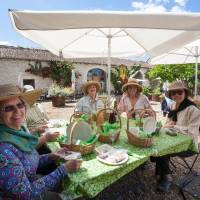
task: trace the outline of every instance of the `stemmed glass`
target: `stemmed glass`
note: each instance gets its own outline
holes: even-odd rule
[[[99,94],[98,99],[102,100],[103,104],[104,104],[104,108],[106,108],[108,97],[105,95],[100,95]]]
[[[116,138],[116,134],[115,133],[111,133],[110,132],[109,137],[111,141],[112,146]]]

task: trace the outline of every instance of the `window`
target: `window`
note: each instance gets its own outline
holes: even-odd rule
[[[35,89],[35,79],[23,79],[23,85],[30,85],[34,87]]]

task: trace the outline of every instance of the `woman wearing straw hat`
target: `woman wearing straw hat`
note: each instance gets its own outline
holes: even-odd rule
[[[120,113],[125,112],[126,112],[128,118],[130,118],[132,117],[132,113],[134,110],[141,109],[148,109],[152,110],[152,108],[148,99],[145,95],[141,94],[142,90],[142,86],[140,85],[136,79],[129,79],[129,80],[127,83],[123,85],[122,90],[124,92],[122,97],[118,105],[118,110]],[[154,115],[154,112],[151,112],[150,115]]]
[[[97,93],[100,91],[101,87],[99,82],[95,81],[87,81],[83,86],[82,90],[84,94],[84,97],[81,98],[76,105],[75,110],[75,112],[88,113],[95,113],[99,108],[103,108],[103,102],[101,100],[97,99]]]
[[[24,93],[18,87],[11,84],[6,85],[0,85],[0,196],[4,199],[36,199],[42,197],[43,199],[47,199],[48,190],[53,190],[58,183],[66,176],[68,172],[76,171],[80,166],[80,162],[76,160],[69,161],[62,165],[57,167],[57,169],[44,177],[37,179],[36,174],[37,168],[41,167],[59,158],[54,153],[39,156],[35,148],[38,142],[38,138],[30,134],[22,125],[25,119],[26,111],[27,106],[31,106],[41,94],[41,90],[35,90]],[[59,151],[64,151],[67,149],[62,149]]]
[[[168,119],[165,125],[166,128],[175,128],[178,132],[189,135],[191,136],[196,147],[196,150],[199,151],[200,137],[199,131],[200,123],[200,111],[192,101],[188,99],[189,92],[188,88],[185,86],[183,82],[179,80],[174,82],[170,84],[168,90],[169,94],[169,98],[176,102],[172,111],[171,109],[168,115]],[[169,166],[170,156],[174,156],[178,155],[184,157],[190,156],[190,155],[194,154],[194,152],[187,150],[189,151],[178,153],[180,154],[163,156],[163,157],[154,158],[156,162],[156,175],[158,175],[159,179],[158,190],[164,192],[168,192],[170,188],[172,179],[171,174],[171,172]]]

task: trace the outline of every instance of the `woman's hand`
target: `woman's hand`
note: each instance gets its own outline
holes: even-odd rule
[[[162,127],[167,128],[174,128],[174,127],[176,124],[176,122],[171,120],[169,121]]]
[[[60,133],[58,132],[53,132],[51,133],[49,132],[45,134],[46,140],[46,142],[53,142],[59,137]]]
[[[155,111],[154,111],[151,109],[148,109],[141,111],[140,116],[140,118],[144,118],[145,116],[152,117],[156,117],[156,115]]]
[[[133,113],[134,110],[133,109],[127,112],[127,118],[129,119],[133,118],[134,112]]]
[[[52,160],[58,160],[60,157],[60,155],[65,155],[63,154],[67,153],[68,149],[65,147],[63,148],[58,149],[50,154],[49,153],[49,158]]]
[[[44,130],[48,128],[48,126],[47,125],[43,125],[41,126],[37,128],[36,127],[36,132],[40,133],[44,133],[46,131]]]
[[[77,171],[80,167],[82,162],[82,160],[71,160],[67,161],[64,165],[64,166],[67,172],[73,172]]]

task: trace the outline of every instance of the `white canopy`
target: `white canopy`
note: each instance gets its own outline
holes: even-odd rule
[[[61,55],[66,58],[77,57],[108,57],[108,94],[110,94],[110,57],[116,57],[133,59],[137,56],[140,56],[147,52],[152,57],[154,57],[184,45],[198,38],[200,34],[200,13],[179,14],[165,13],[162,14],[125,12],[103,11],[22,11],[10,10],[9,12],[11,17],[12,23],[17,32],[37,43],[57,55]]]
[[[200,39],[181,47],[183,48],[173,50],[169,52],[156,57],[152,59],[150,63],[153,65],[160,64],[182,64],[191,63],[195,63],[195,96],[197,95],[198,77],[198,60],[200,56]]]

